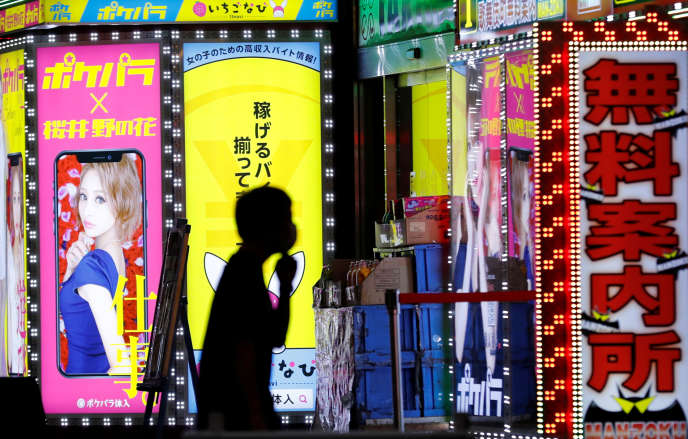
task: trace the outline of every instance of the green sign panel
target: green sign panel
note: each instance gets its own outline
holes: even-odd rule
[[[452,0],[359,0],[359,46],[364,47],[397,41],[401,41],[433,34],[453,31],[455,28],[453,6]]]

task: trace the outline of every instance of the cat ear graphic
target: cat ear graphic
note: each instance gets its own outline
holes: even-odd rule
[[[206,252],[204,259],[204,263],[205,273],[208,281],[213,291],[216,291],[218,286],[225,267],[228,263],[226,261],[212,253]]]
[[[204,258],[205,273],[208,281],[213,290],[216,291],[223,273],[224,269],[227,264],[225,260],[214,254],[206,252]],[[305,267],[305,253],[301,251],[291,255],[295,260],[297,265],[296,274],[292,282],[292,286],[290,296],[297,290],[303,278]],[[277,275],[273,272],[268,285],[268,289],[272,296],[279,297],[280,285]]]
[[[226,261],[214,254],[206,252],[204,258],[205,273],[208,281],[214,292],[216,292],[224,270],[227,264]],[[290,293],[290,297],[297,290],[303,278],[305,267],[305,253],[301,251],[291,255],[295,260],[297,265],[296,270],[296,274],[292,282],[292,287]],[[276,308],[279,301],[280,283],[278,277],[274,271],[267,288],[273,309]],[[272,349],[273,353],[278,354],[286,350],[285,345]]]

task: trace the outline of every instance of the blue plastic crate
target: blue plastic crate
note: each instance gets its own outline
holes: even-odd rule
[[[452,410],[452,404],[449,399],[452,385],[451,376],[448,372],[448,364],[438,364],[432,368],[427,362],[423,362],[419,369],[414,366],[402,368],[402,384],[404,417],[412,417],[449,416]],[[358,423],[363,423],[368,419],[381,419],[393,417],[392,383],[391,366],[366,369],[356,369],[355,390],[354,418]],[[421,408],[421,399],[423,404]]]
[[[436,304],[416,305],[402,305],[400,316],[400,334],[403,400],[405,417],[444,416],[451,412],[451,404],[448,398],[452,385],[452,378],[448,371],[448,365],[452,364],[451,351],[448,342],[450,335],[450,321],[447,317],[448,305]],[[384,305],[354,307],[355,393],[354,420],[360,422],[370,419],[391,418],[393,414],[391,355],[388,312]]]
[[[445,291],[449,280],[449,266],[448,262],[449,246],[438,244],[415,245],[416,284],[416,291],[421,292],[441,292]]]

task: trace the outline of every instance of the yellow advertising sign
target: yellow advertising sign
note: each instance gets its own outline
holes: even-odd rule
[[[452,128],[451,132],[452,136],[452,182],[451,195],[457,195],[464,196],[466,187],[467,159],[467,139],[466,124],[467,116],[466,93],[466,75],[451,69],[451,110]]]
[[[1,150],[5,155],[3,163],[5,167],[0,174],[5,180],[1,182],[7,187],[8,215],[2,215],[2,228],[8,233],[2,243],[7,252],[1,259],[6,265],[3,276],[3,285],[0,296],[5,303],[0,303],[0,359],[3,363],[0,367],[0,377],[9,374],[27,375],[27,337],[26,280],[25,225],[26,212],[25,201],[25,111],[24,104],[25,90],[24,50],[16,50],[0,54],[1,101],[0,122]],[[5,189],[0,192],[5,196]]]
[[[319,43],[275,43],[270,44],[192,43],[184,45],[184,84],[185,100],[187,217],[192,227],[187,275],[190,329],[195,349],[202,349],[207,321],[214,294],[211,282],[218,272],[212,273],[213,261],[226,260],[238,249],[239,238],[234,217],[237,193],[266,184],[285,189],[292,199],[293,220],[298,229],[298,238],[291,254],[302,252],[304,270],[300,284],[291,297],[291,319],[286,342],[286,348],[311,348],[315,346],[311,288],[319,278],[323,260],[322,239],[321,138]],[[266,286],[274,270],[274,260],[265,264]]]
[[[44,22],[43,10],[41,8],[40,0],[34,0],[21,5],[8,8],[0,11],[0,33],[13,31],[37,25]]]
[[[18,50],[0,54],[0,76],[2,79],[2,120],[7,138],[7,153],[21,152],[23,156],[25,152],[25,118],[24,103],[25,99],[24,84],[24,77],[25,73],[24,66],[24,50]]]
[[[446,88],[446,81],[440,81],[412,86],[412,124],[413,134],[412,139],[413,169],[414,173],[411,179],[411,191],[414,196],[447,195],[449,191],[447,181],[447,165]]]

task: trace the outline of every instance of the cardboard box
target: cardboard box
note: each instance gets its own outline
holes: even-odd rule
[[[451,227],[450,196],[435,196],[433,197],[422,197],[404,198],[404,208],[406,216],[406,241],[408,245],[438,243],[442,244],[450,242],[449,230]]]
[[[364,281],[361,286],[361,305],[376,305],[385,303],[385,291],[388,289],[397,289],[401,292],[412,292],[414,287],[413,280],[414,273],[412,259],[409,257],[392,257],[382,259],[376,268]]]
[[[438,196],[410,197],[403,198],[404,215],[408,218],[428,209],[439,206],[443,206],[447,207],[451,197],[448,195],[440,195]]]

